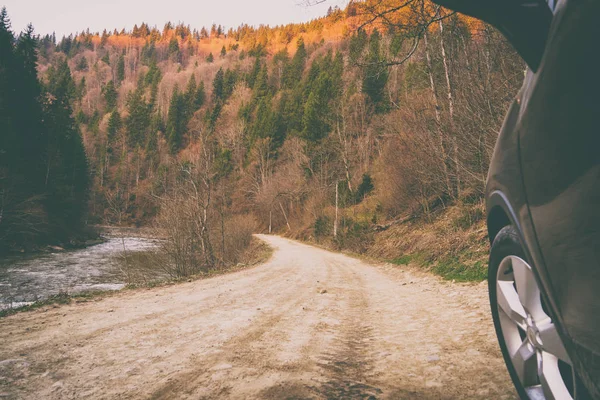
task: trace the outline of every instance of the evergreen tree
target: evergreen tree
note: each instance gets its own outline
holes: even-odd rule
[[[222,102],[225,98],[224,94],[225,92],[224,87],[225,83],[224,78],[224,72],[222,68],[220,68],[217,73],[213,82],[213,100],[216,102]]]
[[[16,69],[13,75],[15,91],[11,102],[14,117],[13,121],[19,144],[20,158],[25,161],[24,170],[28,181],[34,191],[41,187],[43,183],[43,175],[44,163],[41,155],[44,150],[45,133],[41,103],[41,97],[42,89],[37,77],[37,42],[33,32],[33,28],[30,24],[24,33],[20,34],[16,44],[14,61]],[[71,82],[73,91],[75,85]]]
[[[213,63],[214,59],[214,57],[212,53],[212,52],[207,56],[206,61],[209,63]]]
[[[126,119],[125,124],[128,141],[131,146],[138,146],[145,142],[146,136],[150,123],[150,110],[148,105],[143,98],[143,90],[139,87],[130,94],[128,101],[128,111],[129,115]]]
[[[81,100],[86,94],[87,90],[87,86],[85,76],[83,76],[80,81],[76,88],[76,93],[75,97],[77,100]]]
[[[152,41],[146,43],[142,49],[140,58],[142,63],[145,65],[148,65],[153,62],[156,62],[156,50],[155,43]],[[177,46],[178,48],[178,43]]]
[[[48,160],[46,178],[47,193],[46,204],[50,225],[56,227],[58,236],[63,240],[69,237],[71,233],[80,229],[87,211],[88,189],[89,182],[87,160],[80,132],[76,123],[72,116],[72,110],[71,106],[73,82],[67,62],[63,60],[57,67],[55,73],[49,74],[48,91],[47,101],[45,102],[44,119],[48,132]]]
[[[247,83],[250,88],[254,88],[254,85],[257,77],[261,69],[262,65],[261,61],[259,57],[256,57],[255,60],[253,67],[249,74],[247,75],[246,79]]]
[[[307,53],[304,42],[302,38],[299,38],[297,45],[297,50],[295,54],[284,73],[284,87],[288,88],[292,88],[301,80],[305,66],[307,57]]]
[[[102,48],[106,45],[108,41],[109,35],[106,29],[104,29],[102,34],[101,36],[100,47]],[[107,63],[108,65],[108,62]]]
[[[225,46],[223,46],[220,53],[222,59],[223,58],[226,56],[227,52]]]
[[[144,85],[145,87],[160,83],[160,81],[162,78],[162,73],[158,67],[156,62],[153,58],[150,62],[148,71],[145,76],[144,79]]]
[[[268,72],[266,66],[260,69],[253,88],[253,94],[255,99],[260,99],[265,97],[269,95],[268,76]]]
[[[87,58],[84,56],[82,56],[77,63],[75,69],[78,71],[87,71],[88,69],[88,65]]]
[[[169,57],[173,62],[177,62],[177,63],[181,62],[181,57],[178,39],[174,37],[170,40],[168,50]]]
[[[206,28],[204,27],[202,27],[200,33],[200,39],[207,39],[209,36],[209,34]]]
[[[119,85],[125,78],[125,60],[123,55],[120,55],[120,56],[117,63],[117,85]]]
[[[195,77],[193,73],[188,82],[185,94],[185,101],[187,109],[187,113],[190,118],[196,110],[195,105],[195,98],[197,87]]]
[[[107,133],[107,137],[109,145],[113,143],[123,125],[121,117],[119,112],[116,110],[112,112],[108,122]]]
[[[357,64],[361,58],[365,47],[368,41],[368,35],[364,29],[360,29],[357,34],[352,36],[350,40],[349,47],[349,54],[350,60],[353,64]]]
[[[357,189],[356,196],[356,200],[357,202],[361,202],[364,198],[364,197],[370,193],[374,190],[374,185],[371,176],[368,174],[364,174],[361,182]]]
[[[316,142],[325,137],[329,133],[330,129],[329,119],[330,117],[330,109],[329,102],[331,94],[331,80],[327,73],[322,73],[317,80],[314,88],[309,95],[304,107],[303,126],[302,136],[312,142]]]
[[[108,52],[107,51],[103,57],[102,57],[101,61],[105,63],[106,65],[110,65],[110,57]]]
[[[197,88],[195,95],[194,101],[196,109],[197,109],[201,108],[204,104],[206,100],[206,96],[204,83],[205,82],[201,81]]]
[[[0,11],[0,121],[2,121],[2,128],[0,131],[0,186],[3,196],[5,188],[9,187],[12,182],[10,182],[11,174],[10,170],[15,167],[18,156],[16,149],[17,148],[13,103],[16,88],[14,74],[16,69],[13,45],[14,45],[14,37],[11,31],[10,21],[5,6]],[[5,230],[3,228],[7,224],[0,220],[0,238]]]
[[[177,85],[176,85],[173,91],[168,114],[166,130],[167,139],[171,152],[175,153],[179,150],[182,143],[183,136],[186,129],[186,114],[187,110],[185,98],[185,94],[180,94]]]
[[[367,94],[369,101],[373,106],[376,113],[385,113],[388,109],[387,99],[385,95],[385,87],[388,81],[389,73],[383,57],[381,53],[381,38],[379,33],[376,29],[371,35],[368,54],[366,58],[366,66],[363,72],[363,81],[362,88],[363,92]]]
[[[102,90],[103,95],[106,103],[106,112],[112,112],[116,108],[117,104],[118,97],[118,93],[112,80],[106,84]]]
[[[224,77],[224,100],[227,100],[233,93],[237,79],[238,75],[237,72],[228,68],[225,72]]]

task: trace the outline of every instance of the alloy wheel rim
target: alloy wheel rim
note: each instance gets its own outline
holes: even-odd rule
[[[510,361],[522,385],[531,399],[573,399],[573,374],[572,364],[558,333],[555,325],[544,309],[539,286],[530,265],[521,258],[514,256],[508,256],[502,260],[497,273],[496,288],[498,312],[502,334],[510,357]]]

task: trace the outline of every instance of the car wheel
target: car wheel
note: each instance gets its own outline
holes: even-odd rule
[[[553,320],[548,314],[541,291],[531,266],[527,261],[518,234],[512,226],[507,226],[500,231],[493,241],[490,257],[488,280],[491,309],[496,332],[503,356],[510,375],[521,399],[575,399],[575,377],[571,362]]]

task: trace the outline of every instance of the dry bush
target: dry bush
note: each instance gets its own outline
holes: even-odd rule
[[[146,285],[150,285],[155,282],[174,277],[165,266],[168,265],[167,261],[160,251],[144,251],[142,252],[123,252],[117,256],[118,273],[122,276],[126,284],[130,286]]]
[[[165,267],[170,275],[174,277],[182,277],[208,271],[212,265],[207,259],[207,252],[213,251],[209,248],[210,244],[200,239],[199,219],[202,213],[200,208],[196,201],[180,192],[164,198],[161,203],[161,209],[155,221],[156,226],[165,235],[166,239],[161,246],[161,250],[166,257],[168,263]]]
[[[252,240],[252,235],[255,231],[257,227],[256,219],[250,215],[235,215],[224,221],[224,232],[217,232],[215,235],[221,234],[222,242],[222,246],[217,253],[224,266],[228,266],[235,265],[239,263],[245,263],[243,256],[245,252]]]
[[[173,193],[161,199],[161,209],[155,221],[157,229],[165,239],[161,244],[160,251],[164,256],[162,263],[162,269],[173,277],[184,277],[192,275],[203,274],[215,269],[224,268],[243,262],[243,254],[250,243],[257,226],[256,220],[250,215],[237,215],[229,216],[227,210],[219,210],[216,203],[209,203],[208,197],[204,197],[184,188],[180,188]]]

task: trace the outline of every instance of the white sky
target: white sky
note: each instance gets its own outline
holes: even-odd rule
[[[198,29],[205,25],[208,29],[214,23],[228,27],[236,27],[243,23],[251,25],[268,24],[272,26],[294,22],[303,22],[325,14],[328,7],[338,5],[342,8],[348,0],[328,0],[324,3],[310,7],[299,5],[301,0],[97,0],[0,0],[0,6],[6,6],[15,33],[22,31],[29,22],[33,23],[36,33],[41,34],[56,32],[57,38],[89,28],[92,32],[125,28],[129,30],[137,23],[145,22],[152,26],[156,25],[160,30],[168,20],[174,23],[182,22]]]

